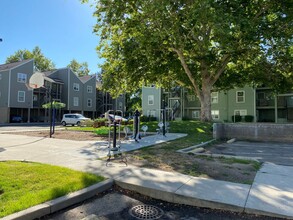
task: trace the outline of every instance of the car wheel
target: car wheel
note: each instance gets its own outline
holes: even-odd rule
[[[66,126],[66,122],[64,121],[62,121],[62,125],[65,126]]]
[[[81,124],[79,120],[76,124],[77,126],[81,126],[79,125]]]

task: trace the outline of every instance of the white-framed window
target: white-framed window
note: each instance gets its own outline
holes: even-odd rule
[[[87,107],[92,107],[92,99],[87,99]]]
[[[244,103],[245,101],[245,91],[236,91],[236,103]]]
[[[196,110],[192,111],[192,118],[198,119],[199,117],[200,119],[200,111],[199,110]]]
[[[18,91],[18,102],[25,102],[25,91]]]
[[[122,102],[119,102],[118,105],[118,109],[122,110]]]
[[[23,73],[18,73],[17,76],[17,82],[26,83],[27,81],[27,74]]]
[[[154,95],[148,95],[148,105],[154,105]]]
[[[215,120],[219,120],[220,119],[219,110],[211,110],[212,119]]]
[[[33,101],[37,101],[38,100],[38,96],[37,95],[33,95]]]
[[[187,95],[187,99],[189,103],[190,102],[195,101],[195,95]]]
[[[217,103],[218,103],[218,92],[212,92],[211,95],[211,103],[214,103],[212,104]]]
[[[92,91],[92,86],[87,86],[87,93],[92,93],[93,89]]]
[[[77,97],[73,97],[73,106],[79,106],[79,98]]]
[[[147,116],[156,117],[156,110],[148,110],[147,112]]]
[[[243,110],[234,110],[234,115],[238,115],[243,116],[247,115],[247,110],[245,109],[241,109]]]
[[[79,84],[77,83],[73,83],[73,90],[75,91],[79,91]]]

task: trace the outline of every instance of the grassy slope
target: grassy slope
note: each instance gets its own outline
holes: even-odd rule
[[[105,178],[91,174],[75,171],[65,168],[38,163],[11,161],[2,161],[0,164],[0,218],[2,217],[38,204],[42,203],[78,190],[104,180]]]

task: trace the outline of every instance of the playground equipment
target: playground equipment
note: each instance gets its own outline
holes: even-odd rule
[[[108,120],[109,135],[108,136],[108,157],[107,161],[106,166],[108,166],[108,163],[112,160],[119,158],[121,163],[122,162],[126,164],[127,167],[127,160],[125,156],[124,157],[121,151],[121,120],[116,120],[115,116],[116,116],[119,112],[122,116],[123,112],[119,110],[115,111],[114,110],[110,110],[105,113],[105,118],[109,119]],[[111,112],[114,117],[110,117]],[[112,129],[111,129],[113,126],[113,134],[111,131]],[[117,140],[117,134],[118,136],[118,143]],[[111,159],[112,155],[114,157]],[[117,130],[118,127],[118,132]]]
[[[140,113],[137,109],[134,113],[133,118],[134,118],[133,129],[133,137],[136,142],[139,142],[138,139],[142,139],[141,138],[139,130],[140,118]]]
[[[158,124],[159,128],[157,129],[157,133],[159,134],[163,134],[163,136],[166,136],[166,132],[169,132],[169,122],[167,122],[167,108],[166,110],[165,106],[163,102],[163,109],[160,109],[160,120],[161,120]]]

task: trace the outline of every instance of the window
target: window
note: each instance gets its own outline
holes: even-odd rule
[[[195,101],[195,95],[187,95],[187,99],[189,103],[190,102]]]
[[[92,99],[87,99],[87,107],[92,107]]]
[[[211,95],[211,103],[218,103],[218,92],[212,92]]]
[[[17,82],[26,83],[27,79],[27,74],[23,73],[18,73],[17,78]]]
[[[196,110],[197,111],[192,111],[192,118],[198,119],[199,117],[200,119],[200,111]]]
[[[73,83],[73,90],[75,91],[79,91],[79,84],[77,83]]]
[[[33,95],[33,101],[37,101],[38,100],[38,96],[37,95]]]
[[[25,102],[25,91],[18,91],[18,102]]]
[[[73,97],[73,106],[79,106],[79,98],[77,97]]]
[[[122,110],[122,102],[119,102],[118,105],[118,109]]]
[[[156,117],[156,111],[154,110],[148,110],[147,113],[147,115],[152,117]]]
[[[244,103],[245,101],[245,92],[243,91],[236,91],[236,102],[239,103]]]
[[[219,118],[219,110],[212,110],[211,113],[213,120],[219,120],[220,116]]]
[[[92,93],[92,86],[87,86],[87,91],[88,93]]]
[[[234,115],[238,115],[243,116],[247,115],[247,110],[234,110]]]
[[[148,105],[154,105],[154,95],[149,95],[148,98]]]

